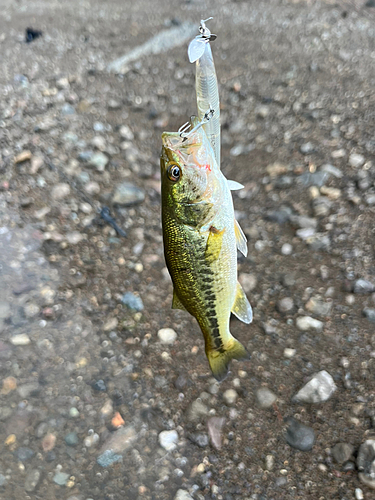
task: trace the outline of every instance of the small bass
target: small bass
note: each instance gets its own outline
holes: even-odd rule
[[[246,238],[234,217],[233,201],[230,190],[243,188],[239,183],[227,180],[220,170],[215,159],[215,154],[199,119],[193,117],[190,121],[191,132],[187,133],[175,132],[163,132],[162,137],[161,172],[162,190],[162,220],[165,258],[174,286],[172,308],[186,310],[196,318],[204,336],[206,354],[214,377],[221,382],[227,374],[229,362],[233,359],[248,359],[248,353],[242,344],[231,335],[229,328],[231,311],[241,320],[249,324],[252,320],[252,309],[237,279],[237,247],[245,256],[247,252]]]

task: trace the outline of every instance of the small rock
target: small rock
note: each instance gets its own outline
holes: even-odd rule
[[[175,500],[193,500],[193,498],[186,490],[180,489],[176,492],[174,499]]]
[[[293,417],[289,417],[285,419],[285,420],[288,425],[286,433],[286,440],[288,444],[292,447],[301,451],[310,451],[314,445],[315,439],[315,434],[313,429],[301,423]]]
[[[238,395],[236,391],[233,389],[227,389],[223,394],[223,398],[225,402],[227,405],[231,405],[235,403],[237,399]]]
[[[31,159],[32,158],[32,154],[31,151],[27,150],[25,150],[19,154],[14,158],[14,162],[15,164],[22,163]]]
[[[296,353],[296,349],[289,348],[285,348],[283,353],[286,358],[290,359],[294,357]]]
[[[21,447],[17,449],[14,454],[17,459],[22,462],[29,460],[35,455],[35,452],[29,448],[27,447]]]
[[[209,438],[207,434],[201,433],[192,433],[188,436],[191,441],[196,444],[200,447],[203,448],[208,446],[209,442]]]
[[[109,437],[102,446],[101,451],[102,452],[109,450],[113,451],[115,453],[120,453],[122,454],[129,449],[137,439],[137,434],[134,427],[131,424],[125,427],[121,427],[113,433],[111,433]]]
[[[187,383],[187,379],[183,375],[179,375],[175,381],[174,384],[177,389],[181,391],[186,385]]]
[[[126,125],[122,125],[120,128],[119,132],[121,137],[126,140],[131,141],[134,139],[134,135],[130,128]]]
[[[68,116],[73,115],[76,113],[75,109],[71,104],[67,103],[66,103],[62,106],[61,111],[61,115],[64,116]]]
[[[352,153],[349,157],[349,165],[354,168],[358,168],[362,166],[363,165],[365,161],[365,157],[364,156],[360,154]]]
[[[287,313],[293,310],[294,308],[294,302],[292,298],[290,297],[284,297],[284,298],[278,301],[277,306],[278,311],[282,313]]]
[[[317,332],[321,332],[323,329],[324,324],[320,321],[313,318],[309,316],[300,316],[302,317],[298,317],[296,321],[296,325],[299,330],[304,331],[312,330]]]
[[[114,463],[121,461],[122,463],[123,458],[121,454],[116,454],[114,451],[109,449],[109,450],[104,451],[99,457],[98,455],[97,461],[98,465],[99,465],[104,468],[108,467]]]
[[[188,414],[189,418],[190,421],[194,421],[198,420],[203,416],[204,416],[208,415],[209,411],[209,409],[201,400],[197,399],[191,404]]]
[[[364,500],[364,496],[363,492],[360,488],[356,488],[355,491],[355,496],[356,500]]]
[[[277,398],[277,396],[269,389],[265,387],[264,387],[257,389],[255,395],[257,403],[259,407],[264,409],[269,408],[276,402]]]
[[[30,175],[36,175],[44,163],[44,161],[43,157],[37,156],[33,156],[31,160],[31,163],[29,171]]]
[[[6,477],[2,474],[0,474],[0,487],[5,486],[7,482],[7,481]]]
[[[101,152],[97,152],[92,155],[88,163],[91,166],[95,168],[99,172],[104,172],[105,168],[108,163],[109,159],[105,154]]]
[[[30,344],[30,339],[28,335],[26,334],[19,334],[11,337],[10,340],[11,344],[12,344],[16,346],[24,346]]]
[[[307,303],[305,305],[305,309],[311,313],[315,314],[319,316],[327,316],[330,314],[332,307],[332,302],[326,302],[317,297],[311,297]]]
[[[171,431],[162,431],[159,435],[159,442],[160,444],[165,450],[170,451],[174,450],[177,447],[178,435],[177,431],[173,430],[169,430]]]
[[[331,154],[332,158],[336,159],[345,157],[346,156],[346,152],[345,149],[341,148],[342,149],[335,150],[331,152]]]
[[[307,155],[312,153],[315,151],[315,147],[314,146],[311,142],[304,143],[306,144],[301,145],[300,150],[302,154]]]
[[[242,273],[239,276],[239,281],[245,293],[248,293],[252,291],[256,288],[257,284],[257,279],[256,275],[252,274]]]
[[[351,444],[347,443],[337,443],[332,449],[332,455],[336,462],[341,465],[345,462],[349,461],[354,452],[354,448]]]
[[[42,448],[44,452],[48,452],[52,450],[55,446],[56,442],[56,436],[53,434],[49,433],[43,438],[42,443]]]
[[[54,475],[53,480],[57,485],[61,486],[65,486],[67,483],[69,479],[69,474],[61,472],[58,472]]]
[[[82,241],[84,239],[84,235],[78,231],[74,231],[66,234],[66,238],[67,242],[71,245],[75,245]]]
[[[265,464],[266,470],[271,471],[274,467],[274,456],[272,455],[267,455],[266,457]]]
[[[222,428],[225,422],[225,418],[223,417],[212,417],[207,421],[207,425],[209,433],[209,436],[211,440],[213,446],[217,449],[221,449],[222,442],[221,438],[221,434]]]
[[[361,471],[358,475],[359,478],[361,482],[370,488],[375,489],[375,480],[373,477],[366,474],[362,472]]]
[[[364,308],[363,311],[363,315],[371,322],[375,322],[375,309],[373,308]]]
[[[173,329],[169,328],[163,328],[158,331],[158,337],[161,343],[164,344],[170,345],[174,343],[177,338],[177,334]]]
[[[93,389],[99,392],[106,392],[107,388],[105,383],[104,380],[100,379],[99,379],[92,385]]]
[[[100,151],[104,151],[106,148],[106,142],[103,136],[95,136],[91,141],[92,146],[100,150]]]
[[[67,77],[62,77],[56,81],[56,87],[61,90],[66,89],[67,89],[71,86],[70,85],[69,81]]]
[[[60,183],[55,185],[52,189],[51,194],[51,198],[55,201],[59,201],[69,196],[71,190],[69,184],[64,183]]]
[[[19,386],[17,391],[21,398],[23,399],[27,399],[28,397],[37,395],[40,391],[40,384],[37,382],[30,382],[32,383],[27,383],[20,386]]]
[[[276,163],[268,165],[266,168],[266,170],[268,174],[271,178],[276,177],[277,177],[288,172],[288,168],[286,165],[276,162]]]
[[[326,186],[322,186],[320,190],[321,194],[325,195],[330,199],[332,200],[336,200],[340,198],[341,196],[341,191],[340,189]]]
[[[375,285],[371,282],[367,280],[361,279],[359,279],[355,281],[353,290],[355,294],[360,294],[373,293],[375,290]]]
[[[31,469],[28,473],[25,480],[25,485],[24,487],[27,492],[33,492],[36,488],[39,482],[41,475],[40,471],[36,469]]]
[[[124,182],[117,186],[113,195],[112,199],[112,203],[122,206],[130,206],[136,204],[142,203],[145,198],[145,194],[144,190],[128,182]]]
[[[330,174],[326,172],[322,171],[318,171],[313,173],[307,172],[306,172],[300,175],[297,179],[297,184],[299,184],[305,186],[305,187],[314,186],[320,187],[324,185],[329,178]]]
[[[310,227],[311,228],[306,228],[298,229],[296,232],[296,236],[302,239],[302,240],[306,240],[310,238],[315,235],[316,231],[314,228]]]
[[[127,292],[121,297],[121,302],[131,309],[139,312],[143,310],[144,306],[142,300],[139,296],[135,295],[131,292]]]
[[[293,251],[293,249],[292,245],[288,243],[284,243],[281,248],[281,251],[282,255],[291,255]]]
[[[80,414],[77,408],[75,407],[71,407],[69,411],[69,416],[72,418],[78,418],[78,417]]]
[[[78,436],[76,432],[71,432],[66,435],[64,440],[67,445],[70,446],[74,447],[78,445],[79,441]]]
[[[293,397],[293,401],[299,402],[312,403],[319,403],[327,401],[333,394],[337,388],[331,375],[327,371],[323,370],[314,375],[313,378]]]
[[[24,306],[24,313],[26,318],[32,318],[38,315],[40,311],[40,309],[38,305],[33,303],[29,303]]]
[[[10,318],[11,314],[11,309],[10,304],[4,301],[0,301],[0,320]]]
[[[117,318],[113,318],[108,321],[107,322],[103,327],[103,329],[105,332],[113,330],[118,326],[118,322]]]
[[[8,377],[6,377],[3,381],[3,386],[1,392],[1,394],[6,395],[17,388],[17,381],[14,377],[10,376]]]
[[[330,164],[325,164],[319,169],[330,174],[337,178],[342,178],[343,176],[343,174],[341,170],[334,166]]]

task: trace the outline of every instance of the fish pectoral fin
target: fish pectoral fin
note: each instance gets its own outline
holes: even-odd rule
[[[227,179],[228,186],[231,191],[235,190],[239,190],[244,188],[245,187],[241,184],[235,181]]]
[[[206,246],[205,254],[205,258],[208,263],[211,263],[218,259],[221,251],[224,233],[225,233],[225,229],[221,230],[216,229],[213,225],[209,229],[209,234]]]
[[[229,362],[233,359],[241,360],[250,358],[250,356],[243,345],[237,340],[235,338],[231,337],[229,341],[220,349],[211,349],[206,352],[210,367],[213,375],[219,382],[225,379],[228,373]]]
[[[172,309],[178,309],[186,311],[186,309],[177,295],[175,290],[173,290],[173,296],[172,305]]]
[[[246,257],[248,252],[247,244],[247,240],[245,235],[237,220],[235,220],[235,234],[237,247],[240,252]]]
[[[251,323],[253,318],[252,308],[239,282],[237,282],[237,287],[235,300],[231,311],[236,317],[242,321],[247,324]]]

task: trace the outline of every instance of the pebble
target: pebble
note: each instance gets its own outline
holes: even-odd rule
[[[56,436],[53,434],[49,433],[43,438],[42,443],[42,448],[44,452],[48,452],[52,450],[55,446],[56,442]]]
[[[342,149],[335,150],[331,152],[331,157],[335,159],[342,158],[346,156],[346,152],[345,149],[341,148]]]
[[[282,313],[286,313],[291,312],[294,308],[294,302],[292,298],[290,297],[285,297],[278,301],[277,306],[278,311]]]
[[[27,399],[28,397],[37,395],[40,391],[40,384],[37,382],[32,382],[24,384],[20,386],[19,386],[17,391],[21,398],[23,399]]]
[[[51,198],[55,201],[60,201],[67,197],[70,194],[71,190],[69,184],[65,183],[59,183],[54,186],[51,191]]]
[[[122,125],[119,130],[119,133],[122,138],[126,140],[131,141],[134,139],[134,135],[130,128],[126,125]]]
[[[189,438],[192,442],[196,444],[200,447],[203,448],[208,446],[209,442],[209,438],[207,434],[203,433],[191,433],[189,436]]]
[[[314,146],[311,142],[307,142],[307,143],[301,145],[300,150],[302,154],[307,155],[312,153],[315,151],[315,147]]]
[[[30,340],[29,336],[26,334],[19,334],[11,337],[10,340],[11,344],[12,344],[16,346],[24,346],[30,344],[31,341]]]
[[[291,255],[293,251],[293,249],[292,245],[288,243],[284,243],[281,248],[281,251],[282,255]]]
[[[225,418],[223,417],[210,417],[212,418],[208,419],[207,424],[209,435],[212,444],[214,448],[219,449],[221,449],[222,444],[221,433],[225,422]]]
[[[100,379],[99,379],[92,385],[93,389],[99,392],[106,392],[107,388],[105,383],[104,380]]]
[[[257,284],[257,279],[256,275],[252,274],[242,273],[239,276],[239,281],[245,293],[248,293],[252,291],[256,288]]]
[[[66,237],[67,242],[71,245],[75,245],[82,241],[84,239],[84,235],[81,232],[77,231],[71,231],[73,232],[68,232],[65,237]]]
[[[36,488],[39,482],[41,475],[40,471],[36,469],[31,469],[28,473],[25,479],[25,485],[24,487],[27,492],[33,492]]]
[[[14,159],[14,162],[15,164],[22,163],[31,159],[32,158],[32,154],[31,151],[27,150],[20,152]]]
[[[71,432],[66,435],[64,440],[67,445],[70,446],[74,447],[78,445],[79,441],[78,436],[76,432]]]
[[[95,168],[99,172],[104,172],[105,168],[108,163],[109,159],[105,154],[101,152],[97,152],[92,155],[88,163],[91,166]]]
[[[286,433],[286,440],[288,444],[292,447],[301,451],[310,451],[314,445],[315,439],[315,434],[313,429],[301,423],[293,417],[289,417],[285,419],[285,420],[288,425]]]
[[[158,337],[161,343],[164,344],[170,345],[174,343],[175,342],[177,338],[177,334],[173,329],[169,328],[163,328],[158,331]]]
[[[104,151],[106,148],[106,142],[103,136],[95,136],[91,141],[91,145],[101,151]]]
[[[323,370],[312,377],[312,379],[304,386],[300,390],[292,399],[292,400],[296,402],[313,403],[319,403],[327,401],[333,394],[337,388],[331,375],[327,371]]]
[[[11,308],[9,303],[2,301],[0,301],[0,320],[3,319],[8,319],[11,315]]]
[[[174,499],[175,500],[193,500],[193,498],[186,490],[180,489],[176,492]]]
[[[72,418],[77,418],[79,415],[80,414],[77,408],[75,407],[71,407],[69,411],[69,416]]]
[[[5,486],[7,482],[7,481],[6,477],[2,474],[0,472],[0,487]]]
[[[363,311],[362,310],[364,316],[371,322],[375,322],[375,309],[373,308],[364,308]]]
[[[15,456],[19,461],[23,462],[31,459],[35,454],[35,452],[29,448],[27,447],[20,447],[14,452]]]
[[[355,496],[356,500],[362,500],[364,499],[364,495],[363,492],[360,488],[356,488],[355,491]]]
[[[32,318],[38,315],[40,311],[40,309],[38,305],[33,303],[29,303],[24,306],[24,314],[26,318]]]
[[[290,359],[294,357],[296,353],[296,349],[290,348],[285,348],[283,353],[286,358]]]
[[[363,155],[355,153],[352,153],[349,157],[349,165],[354,168],[358,168],[362,166],[365,162],[365,158]]]
[[[3,381],[3,386],[1,391],[1,395],[2,394],[6,395],[17,388],[17,381],[14,377],[10,376],[8,377],[6,377]]]
[[[231,405],[235,403],[238,397],[238,396],[237,392],[233,389],[227,389],[223,394],[223,398],[225,402],[227,405]]]
[[[341,170],[334,166],[330,164],[325,164],[321,166],[320,170],[328,173],[332,175],[337,178],[342,178],[343,176],[343,174]]]
[[[117,186],[112,197],[112,203],[117,205],[124,206],[129,206],[141,203],[145,200],[145,194],[144,190],[128,182],[124,182]]]
[[[306,240],[310,238],[315,235],[316,231],[314,228],[310,227],[311,228],[306,228],[298,229],[296,232],[296,236],[302,239],[302,240]]]
[[[340,198],[342,194],[340,189],[326,186],[322,186],[320,189],[321,194],[325,195],[331,200],[336,200]]]
[[[317,332],[321,332],[323,329],[324,324],[320,321],[313,318],[309,316],[301,316],[296,319],[296,325],[299,330],[303,331],[307,331],[312,330]]]
[[[359,279],[355,281],[353,291],[356,294],[362,294],[373,293],[375,290],[375,285],[371,282],[367,280],[363,279]]]
[[[121,298],[121,302],[131,309],[139,312],[143,310],[144,308],[143,302],[141,298],[131,292],[126,292]]]
[[[332,302],[326,302],[318,297],[311,297],[305,305],[305,309],[311,313],[315,314],[319,316],[327,316],[330,314],[332,307]]]
[[[273,455],[267,455],[265,461],[265,466],[266,470],[271,471],[274,467],[274,462],[275,460]]]
[[[276,402],[277,398],[277,396],[269,389],[265,387],[260,387],[262,388],[257,389],[255,393],[256,401],[259,407],[264,409],[269,408]]]
[[[117,318],[112,318],[108,320],[103,327],[103,329],[105,332],[113,330],[118,326],[118,322]]]
[[[338,464],[342,464],[350,459],[354,452],[354,448],[351,444],[347,443],[337,443],[332,449],[332,455],[335,460]]]
[[[369,439],[360,445],[357,457],[357,465],[358,469],[361,473],[360,475],[360,479],[363,483],[368,485],[370,487],[375,489],[375,479],[374,475],[375,467],[375,439]]]
[[[137,439],[137,434],[134,427],[131,424],[125,427],[121,427],[117,430],[115,432],[111,433],[109,437],[103,445],[101,451],[103,452],[106,450],[111,450],[115,453],[120,453],[122,454],[130,448]]]
[[[198,399],[194,401],[191,405],[188,413],[190,421],[194,421],[198,420],[203,416],[207,416],[209,412],[209,408],[200,400]]]
[[[67,483],[69,479],[69,474],[61,472],[58,472],[54,475],[53,480],[54,482],[60,486],[65,486]]]
[[[159,434],[158,439],[160,444],[165,450],[170,451],[174,450],[177,447],[178,435],[177,431],[173,430],[169,430],[171,431],[163,431]]]
[[[113,464],[117,462],[122,462],[123,458],[122,455],[116,453],[112,450],[110,449],[105,451],[100,455],[98,456],[97,461],[98,465],[99,465],[104,468],[108,467]]]
[[[307,187],[312,186],[316,186],[320,188],[320,187],[324,185],[329,178],[329,173],[322,171],[318,171],[313,173],[307,172],[306,172],[300,175],[297,179],[297,184],[302,184],[302,185]]]

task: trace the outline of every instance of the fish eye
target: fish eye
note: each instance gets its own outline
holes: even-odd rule
[[[167,171],[167,173],[168,177],[171,181],[176,182],[180,179],[181,173],[180,167],[178,165],[174,164],[170,165]]]

